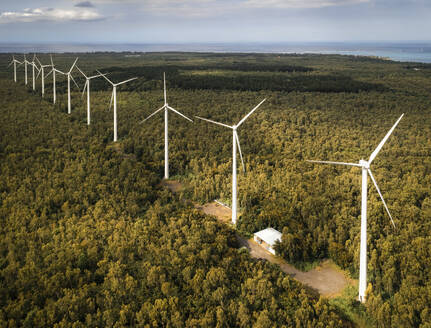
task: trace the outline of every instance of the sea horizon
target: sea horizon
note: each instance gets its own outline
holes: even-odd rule
[[[83,53],[106,52],[201,52],[224,53],[259,53],[302,54],[333,54],[375,57],[402,62],[408,62],[431,63],[431,41],[411,41],[389,42],[385,41],[379,42],[362,42],[236,42],[212,42],[202,43],[198,42],[180,43],[102,43],[72,42],[20,43],[4,42],[0,43],[0,53]]]

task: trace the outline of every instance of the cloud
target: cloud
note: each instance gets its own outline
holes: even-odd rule
[[[33,9],[27,8],[20,12],[16,11],[2,12],[0,14],[0,23],[16,23],[20,22],[29,23],[41,21],[55,21],[59,22],[72,21],[91,21],[100,20],[104,18],[97,12],[95,10],[83,8],[75,9],[65,9],[43,8],[37,8]]]
[[[75,7],[84,8],[92,8],[95,6],[89,1],[82,1],[84,2],[80,2],[75,5]]]

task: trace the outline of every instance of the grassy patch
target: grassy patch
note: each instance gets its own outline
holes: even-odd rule
[[[363,304],[362,304],[357,300],[358,294],[358,290],[356,286],[347,286],[343,291],[342,295],[338,297],[329,300],[330,304],[334,306],[341,312],[338,312],[348,320],[354,322],[358,327],[363,328],[368,328],[375,327],[374,321],[369,317]]]
[[[291,263],[294,267],[304,272],[307,272],[314,269],[320,264],[321,260],[317,260],[319,259],[308,262],[302,261]]]

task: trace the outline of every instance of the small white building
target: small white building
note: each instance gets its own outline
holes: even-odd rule
[[[266,249],[271,253],[275,255],[275,251],[274,248],[273,248],[277,240],[281,242],[282,234],[283,233],[281,233],[275,229],[271,228],[267,228],[258,232],[254,233],[254,240],[259,244]]]

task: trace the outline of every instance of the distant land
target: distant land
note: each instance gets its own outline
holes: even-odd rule
[[[249,53],[297,53],[332,54],[351,55],[370,56],[384,58],[396,61],[431,63],[431,42],[365,42],[361,43],[357,42],[319,42],[289,43],[194,43],[172,44],[110,44],[94,43],[95,44],[81,43],[0,43],[0,53],[44,53],[87,52],[167,52],[171,51],[192,52]]]

